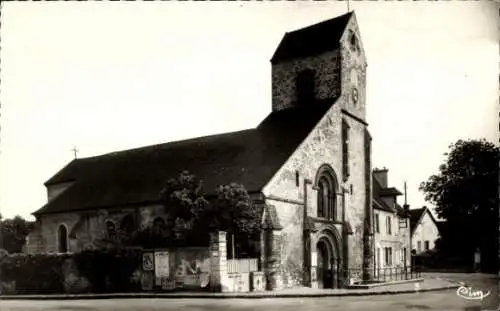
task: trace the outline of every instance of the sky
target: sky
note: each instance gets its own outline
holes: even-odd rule
[[[5,217],[21,216],[26,217],[46,203],[47,195],[43,183],[73,159],[72,147],[77,146],[79,157],[88,157],[110,152],[193,137],[253,128],[271,111],[271,65],[269,61],[284,33],[346,13],[346,2],[279,2],[8,2],[2,4],[0,95],[0,213]],[[373,139],[373,166],[389,168],[389,184],[403,190],[403,183],[407,180],[408,202],[413,209],[427,204],[417,186],[437,171],[449,146],[458,139],[483,138],[498,143],[498,55],[498,5],[492,1],[440,2],[357,2],[350,1],[350,9],[355,11],[368,61],[367,76],[367,119]]]

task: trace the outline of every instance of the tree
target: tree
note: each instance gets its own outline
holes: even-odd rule
[[[250,197],[244,186],[234,183],[219,186],[215,191],[215,197],[209,202],[205,197],[202,181],[198,179],[187,171],[183,171],[177,178],[169,180],[161,194],[162,201],[169,219],[167,226],[168,236],[182,237],[187,244],[204,244],[208,242],[209,232],[219,230],[228,232],[229,236],[233,236],[240,247],[241,253],[253,253],[255,241],[260,232],[261,218],[262,211],[250,203]]]
[[[4,249],[10,253],[21,253],[24,246],[26,242],[26,238],[29,233],[33,228],[34,223],[26,220],[20,216],[16,216],[10,219],[2,219],[0,214],[0,221],[1,235],[2,239],[1,244]]]
[[[245,255],[250,256],[255,255],[258,250],[258,242],[260,238],[262,210],[255,205],[251,203],[250,197],[247,191],[243,185],[234,183],[219,186],[216,190],[216,198],[213,204],[208,207],[202,215],[203,227],[212,230],[216,230],[227,231],[229,238],[228,245],[232,251],[232,238],[234,238],[236,248],[234,252],[241,256]]]
[[[424,192],[426,201],[435,205],[438,216],[446,220],[446,229],[441,232],[439,247],[453,256],[459,256],[465,261],[470,261],[476,248],[481,249],[486,270],[497,270],[498,256],[497,252],[498,238],[498,177],[499,149],[491,143],[484,140],[459,140],[454,144],[449,146],[450,151],[444,155],[448,157],[444,164],[440,165],[438,173],[429,177],[426,182],[421,183],[420,190]]]
[[[165,187],[161,192],[161,200],[167,215],[166,236],[172,238],[180,238],[189,239],[189,235],[194,236],[201,230],[199,221],[201,220],[200,215],[209,207],[209,203],[205,198],[203,190],[203,185],[202,181],[198,180],[195,175],[191,174],[187,171],[183,171],[177,178],[173,178],[168,181]]]

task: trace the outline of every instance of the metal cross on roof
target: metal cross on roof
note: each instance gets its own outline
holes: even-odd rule
[[[79,150],[75,147],[77,146],[74,147],[70,150],[73,151],[74,157],[76,160],[77,158],[77,154]]]

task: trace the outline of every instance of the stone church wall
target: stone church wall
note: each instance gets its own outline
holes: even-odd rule
[[[57,235],[59,226],[63,224],[67,227],[68,235],[73,226],[79,221],[79,215],[75,213],[60,213],[62,214],[46,215],[42,216],[41,219],[40,234],[42,238],[45,243],[45,252],[54,253],[58,252],[58,239]],[[69,251],[74,251],[77,246],[69,242]]]
[[[126,215],[132,215],[137,222],[138,226],[143,228],[152,225],[155,218],[164,216],[163,207],[160,205],[152,205],[138,208],[118,208],[106,210],[99,210],[82,213],[75,212],[71,213],[50,214],[41,216],[36,230],[29,235],[26,250],[33,253],[40,252],[58,252],[58,229],[61,224],[65,225],[68,233],[69,251],[73,252],[93,247],[98,239],[102,239],[106,233],[106,222],[111,221],[115,224],[115,228],[119,228],[121,222]],[[69,234],[75,229],[75,235]]]
[[[362,47],[356,53],[349,49],[349,34],[351,29],[360,39],[360,35],[355,19],[351,19],[345,34],[341,40],[341,50],[274,65],[272,71],[273,93],[273,110],[279,110],[294,106],[296,102],[295,78],[300,70],[307,68],[316,70],[315,89],[315,98],[322,99],[339,97],[336,102],[306,139],[264,189],[264,193],[267,198],[275,197],[299,203],[277,203],[273,199],[269,204],[275,205],[282,225],[283,244],[282,265],[290,271],[292,265],[285,265],[286,259],[293,258],[301,269],[302,256],[295,256],[299,247],[303,248],[302,235],[302,226],[304,194],[304,180],[308,179],[314,183],[319,168],[325,163],[334,169],[338,183],[337,193],[341,193],[345,188],[348,197],[345,208],[345,217],[354,232],[348,237],[349,249],[346,260],[350,269],[361,269],[363,264],[363,241],[367,204],[367,191],[370,179],[366,177],[366,161],[365,148],[365,124],[358,119],[365,119],[366,89],[366,61]],[[343,118],[349,125],[349,178],[345,181],[342,170],[342,143],[341,131]],[[307,186],[307,207],[309,216],[316,216],[316,190]],[[356,105],[352,103],[351,95],[354,85],[359,89],[359,99]],[[342,196],[336,198],[338,218],[342,220]],[[299,175],[299,183],[297,186],[296,175],[297,171]]]
[[[295,203],[278,201],[272,200],[268,200],[268,204],[274,205],[278,213],[279,220],[283,227],[281,234],[280,244],[281,264],[280,262],[283,283],[284,287],[293,287],[302,284],[303,276],[303,241],[302,227],[303,217],[303,205]]]
[[[338,182],[342,181],[342,161],[341,157],[342,153],[340,137],[342,114],[340,110],[340,104],[336,103],[330,111],[269,184],[264,191],[266,197],[277,197],[300,202],[304,202],[304,178],[314,181],[317,171],[321,165],[328,164],[333,168],[337,176]],[[365,207],[366,193],[364,164],[365,166],[364,143],[364,125],[352,120],[347,120],[351,128],[349,147],[350,178],[345,186],[350,192],[351,184],[353,192],[349,196],[349,204],[345,210],[346,216],[354,232],[350,239],[349,264],[349,268],[361,269],[363,254],[363,226],[365,218]],[[303,204],[277,203],[273,200],[269,204],[275,205],[282,225],[284,229],[282,235],[288,237],[283,239],[283,264],[286,270],[292,270],[292,265],[284,262],[288,259],[295,258],[295,266],[302,268],[301,264],[303,256],[296,256],[298,248],[302,249],[302,216]],[[310,216],[316,216],[316,191],[308,186],[308,212]],[[299,171],[300,181],[299,187],[296,186],[295,171]],[[342,203],[341,196],[337,196],[337,206],[341,211]],[[288,273],[297,274],[297,271],[287,271]],[[337,191],[341,192],[341,184]]]
[[[319,99],[336,98],[340,93],[340,54],[336,51],[323,53],[322,55],[303,58],[282,63],[273,66],[272,71],[272,100],[273,110],[281,110],[296,105],[296,91],[295,78],[297,73],[305,69],[311,69],[316,72],[317,86],[314,96]]]

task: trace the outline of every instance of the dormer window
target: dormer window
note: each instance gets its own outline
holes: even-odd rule
[[[296,79],[296,83],[297,101],[299,105],[303,105],[309,103],[314,100],[315,78],[315,72],[310,69],[306,69],[299,72]]]

